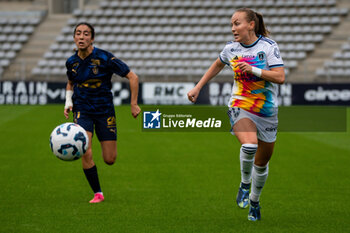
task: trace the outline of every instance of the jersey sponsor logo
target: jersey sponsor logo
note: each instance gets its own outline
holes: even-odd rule
[[[91,80],[87,80],[86,82],[76,85],[80,88],[97,88],[101,86],[102,81],[98,79],[89,79]]]
[[[274,53],[275,57],[279,59],[281,56],[280,57],[280,52],[278,48],[276,46],[274,49]]]
[[[98,59],[91,59],[91,64],[94,65],[99,66],[100,64],[100,60]]]
[[[150,111],[146,112],[146,110],[143,114],[143,128],[146,129],[157,129],[161,128],[161,114],[163,114],[159,112],[159,109],[156,110],[158,111]]]
[[[271,132],[277,131],[277,127],[269,127],[265,128],[266,131]]]
[[[242,55],[242,58],[251,58],[253,59],[257,56],[253,55]]]
[[[243,50],[238,48],[239,49],[237,49],[233,48],[229,51],[234,52],[239,52]]]

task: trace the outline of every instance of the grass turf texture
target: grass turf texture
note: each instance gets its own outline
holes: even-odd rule
[[[80,161],[66,162],[58,160],[51,152],[49,146],[49,136],[54,127],[65,121],[61,104],[47,106],[0,106],[0,113],[0,172],[0,232],[345,232],[349,230],[350,174],[350,138],[349,127],[346,133],[279,133],[274,153],[270,165],[270,174],[261,197],[262,221],[254,223],[247,221],[248,209],[242,210],[237,207],[234,201],[240,180],[239,161],[239,143],[228,133],[149,133],[141,131],[141,118],[136,120],[132,118],[128,106],[117,107],[118,141],[118,157],[115,165],[109,166],[103,163],[99,144],[95,136],[93,142],[93,151],[106,201],[99,204],[88,204],[93,195],[83,174]],[[348,110],[348,125],[350,115]]]

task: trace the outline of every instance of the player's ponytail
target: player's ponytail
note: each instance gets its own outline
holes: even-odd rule
[[[256,36],[261,35],[265,37],[269,35],[270,32],[267,29],[264,23],[263,17],[261,13],[256,12],[249,8],[241,8],[235,11],[238,12],[245,12],[247,16],[247,21],[249,22],[254,21],[255,23],[255,31],[254,29]]]
[[[261,13],[255,12],[256,18],[258,19],[255,25],[255,32],[257,35],[261,35],[265,37],[267,37],[268,36],[270,32],[267,29],[264,22],[263,17]]]

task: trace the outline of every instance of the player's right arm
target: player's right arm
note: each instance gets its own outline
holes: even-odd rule
[[[225,66],[225,64],[218,58],[210,67],[207,71],[202,77],[195,87],[187,93],[188,98],[191,102],[195,103],[197,99],[201,89],[207,83],[221,71]]]
[[[73,81],[68,80],[66,87],[66,97],[64,111],[64,115],[66,118],[67,119],[69,118],[69,114],[72,110],[73,106],[72,96],[73,94]]]

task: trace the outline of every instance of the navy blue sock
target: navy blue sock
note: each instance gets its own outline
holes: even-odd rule
[[[84,171],[84,173],[88,181],[90,186],[92,189],[94,193],[101,192],[100,184],[99,182],[97,170],[96,165],[95,165],[91,168],[87,169],[83,169]]]

